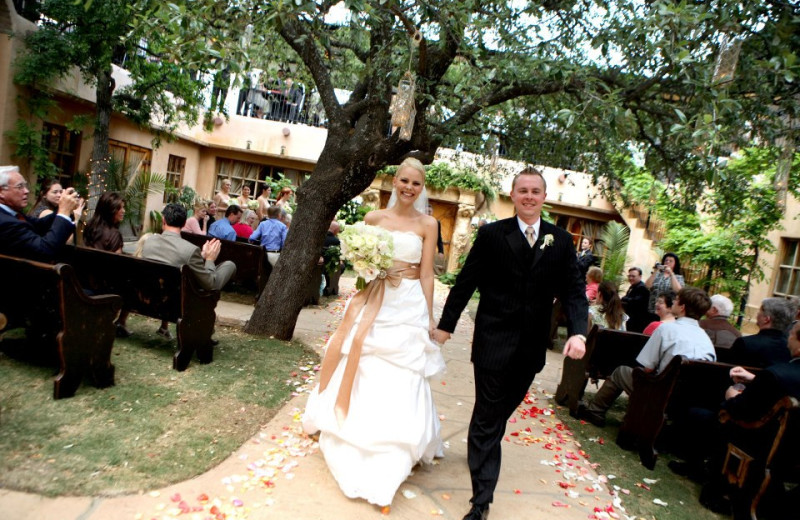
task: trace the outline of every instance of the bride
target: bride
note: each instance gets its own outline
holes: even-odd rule
[[[430,463],[435,456],[443,456],[439,422],[428,379],[444,371],[444,361],[438,348],[428,335],[435,327],[432,310],[433,286],[433,265],[438,229],[436,220],[425,214],[424,167],[417,159],[406,159],[399,167],[393,181],[393,193],[387,209],[367,213],[365,223],[387,229],[393,237],[395,264],[388,272],[401,273],[396,288],[389,277],[371,282],[385,284],[382,303],[363,341],[358,358],[358,347],[353,347],[355,332],[366,312],[360,308],[355,323],[348,332],[341,327],[329,342],[320,373],[320,384],[310,394],[303,422],[304,430],[309,433],[320,432],[319,445],[331,472],[346,496],[363,499],[385,508],[390,505],[396,492],[419,461]],[[352,372],[346,370],[353,349]],[[339,349],[334,346],[340,333],[343,337]]]

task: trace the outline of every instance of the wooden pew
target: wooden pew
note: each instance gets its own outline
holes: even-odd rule
[[[189,266],[178,267],[155,261],[83,247],[65,248],[62,259],[73,265],[81,282],[86,287],[99,294],[117,294],[122,297],[124,309],[138,314],[177,323],[177,350],[173,358],[173,368],[182,372],[187,368],[195,351],[200,363],[210,363],[213,359],[213,349],[212,336],[216,317],[215,308],[220,296],[219,291],[210,291],[200,288]]]
[[[655,448],[656,441],[667,419],[680,419],[691,406],[717,410],[724,399],[725,390],[732,384],[729,373],[735,365],[724,363],[686,359],[681,356],[675,356],[670,362],[665,370],[657,374],[645,372],[641,367],[633,370],[633,393],[629,398],[629,403],[616,442],[622,447],[628,449],[637,448],[641,463],[649,469],[654,469],[658,454]],[[750,372],[757,373],[759,369],[747,367]]]
[[[576,416],[578,404],[584,393],[588,380],[606,379],[617,366],[636,366],[636,358],[650,336],[637,333],[620,331],[604,328],[594,325],[587,338],[586,351],[582,359],[564,358],[561,381],[558,386],[555,397],[558,404],[568,406],[571,415]]]
[[[267,256],[263,248],[238,237],[236,241],[220,240],[221,245],[220,253],[216,261],[217,264],[230,260],[238,267],[231,281],[256,288],[257,294],[261,293],[268,280],[272,267],[267,260]],[[213,237],[185,232],[181,232],[181,237],[186,240],[201,248],[209,240]]]
[[[46,362],[56,361],[59,370],[54,382],[54,400],[74,395],[84,375],[88,376],[94,387],[102,388],[114,385],[114,369],[110,356],[115,336],[114,321],[122,305],[121,297],[115,295],[87,296],[79,283],[73,268],[69,265],[61,264],[52,265],[19,258],[0,255],[0,268],[5,276],[3,298],[0,298],[0,311],[8,321],[8,328],[23,326],[27,328],[27,341],[38,351],[38,355]]]
[[[733,420],[725,410],[720,411],[720,421],[727,426],[727,432],[734,428],[739,430],[735,440],[729,443],[721,472],[728,483],[736,490],[732,502],[734,509],[734,518],[749,518],[756,520],[759,504],[771,486],[783,486],[785,481],[797,481],[800,476],[800,449],[797,445],[797,437],[800,432],[800,403],[793,397],[786,396],[781,399],[762,417],[753,421]]]

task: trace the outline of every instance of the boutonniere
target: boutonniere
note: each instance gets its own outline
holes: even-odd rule
[[[554,238],[552,234],[548,234],[543,237],[543,243],[540,247],[541,250],[543,250],[547,247],[553,244]]]

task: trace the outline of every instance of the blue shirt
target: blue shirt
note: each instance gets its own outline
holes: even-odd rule
[[[687,317],[679,317],[676,321],[663,323],[654,332],[635,360],[646,368],[655,369],[657,373],[661,373],[667,366],[674,356],[681,355],[689,359],[709,361],[716,361],[716,352],[710,338],[699,325],[697,320]]]
[[[236,233],[228,218],[221,218],[209,226],[208,235],[220,239],[224,239],[234,241],[236,240]]]
[[[282,249],[284,244],[287,232],[287,227],[283,223],[276,219],[268,219],[261,222],[257,228],[250,237],[250,241],[256,241],[260,239],[260,243],[263,248],[268,251],[278,251]]]

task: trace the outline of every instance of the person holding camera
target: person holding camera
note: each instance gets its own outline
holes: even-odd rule
[[[650,290],[650,296],[647,310],[651,313],[655,313],[655,306],[658,295],[664,292],[670,291],[679,292],[685,283],[684,278],[681,274],[680,262],[677,256],[672,252],[664,254],[660,263],[656,263],[650,276],[645,282],[645,286]]]

